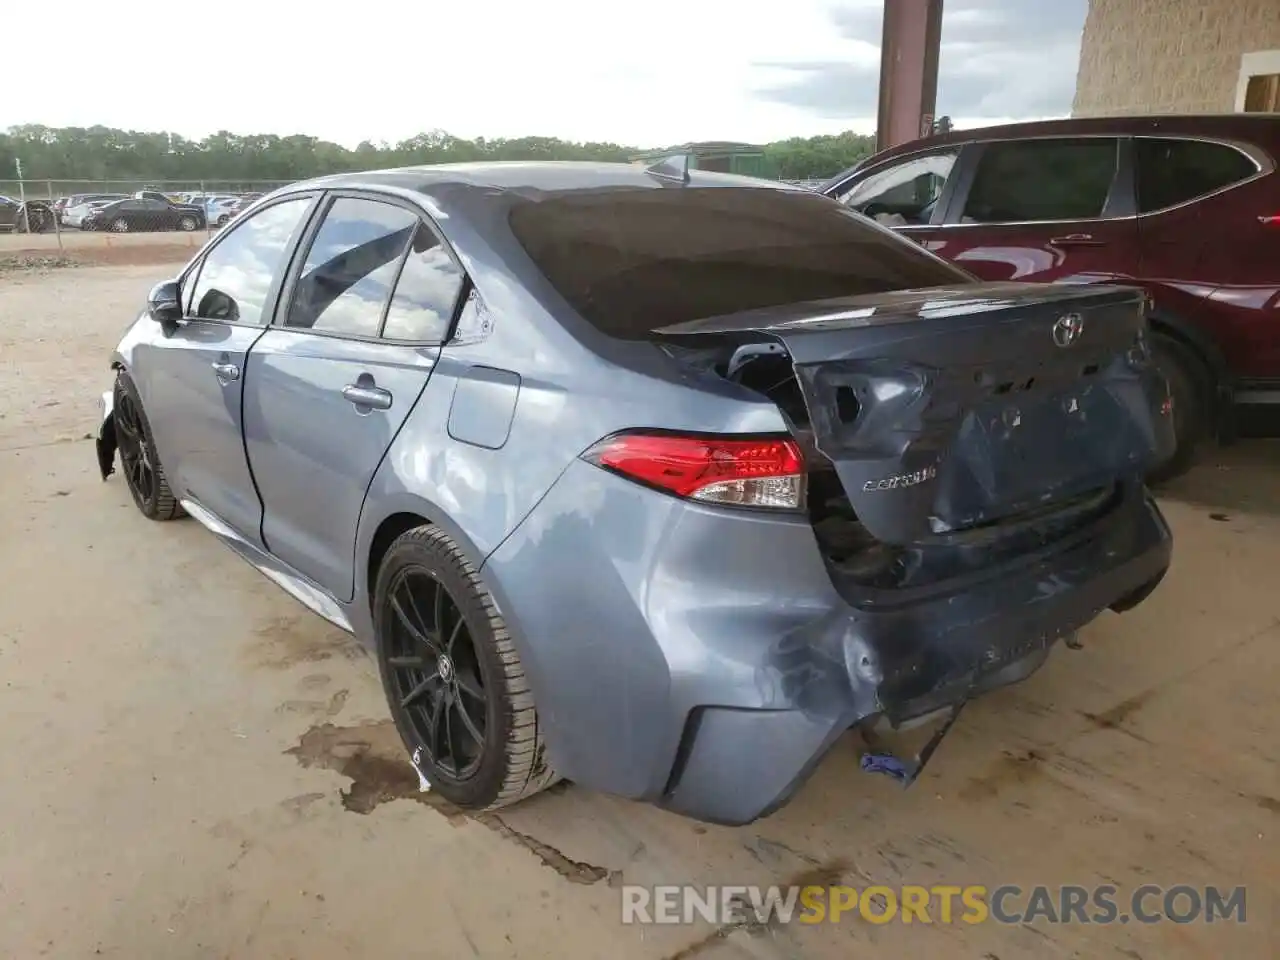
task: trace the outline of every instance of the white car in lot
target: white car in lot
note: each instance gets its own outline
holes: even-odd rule
[[[82,194],[72,195],[61,210],[60,221],[63,225],[79,227],[80,221],[72,221],[72,210],[81,209],[80,220],[83,219],[83,210],[88,204],[96,202],[106,203],[125,198],[126,194],[110,193],[99,193],[97,194]]]
[[[64,212],[63,221],[68,226],[83,229],[85,219],[95,211],[117,201],[114,199],[98,199],[85,202],[69,208]]]
[[[206,214],[207,223],[220,227],[224,225],[234,216],[232,208],[239,202],[240,197],[229,195],[217,195],[207,197],[202,204]]]

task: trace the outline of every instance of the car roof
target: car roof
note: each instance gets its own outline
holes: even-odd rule
[[[532,194],[662,187],[665,181],[648,173],[643,164],[572,161],[496,161],[415,166],[326,176],[291,185],[291,190],[309,187],[335,188],[370,186],[388,186],[430,194],[452,189],[471,187],[486,192],[494,191]],[[744,187],[796,189],[784,184],[736,175],[690,170],[689,187]]]
[[[519,204],[564,198],[572,194],[598,196],[612,192],[633,194],[638,190],[682,190],[731,187],[772,190],[813,196],[812,191],[778,182],[691,169],[688,184],[651,174],[641,164],[567,161],[514,161],[417,166],[331,175],[291,184],[268,195],[274,198],[316,189],[379,190],[415,199],[432,214],[438,229],[463,257],[486,255],[481,248],[496,249],[511,237],[507,221],[511,210]]]
[[[923,150],[984,140],[1001,140],[1051,136],[1172,134],[1246,140],[1264,134],[1269,142],[1280,135],[1280,116],[1273,114],[1238,114],[1187,114],[1081,117],[1023,122],[957,130],[911,141],[884,150],[843,172],[836,179],[842,179],[857,169]]]
[[[691,169],[688,182],[647,172],[641,164],[567,161],[534,161],[445,164],[337,174],[286,185],[257,203],[269,203],[302,193],[321,190],[369,191],[398,197],[424,208],[483,294],[490,282],[501,282],[510,289],[527,291],[547,282],[521,245],[510,224],[511,211],[526,204],[556,201],[570,197],[593,198],[611,195],[634,197],[644,191],[698,192],[708,188],[738,188],[786,194],[821,200],[811,191],[784,183]],[[513,272],[519,283],[510,284]]]

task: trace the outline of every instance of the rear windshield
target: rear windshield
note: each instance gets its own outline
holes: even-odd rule
[[[542,273],[579,314],[602,332],[621,339],[644,339],[654,329],[691,320],[790,303],[971,282],[973,278],[858,217],[828,199],[807,193],[757,188],[640,188],[519,202],[510,213],[511,230]]]

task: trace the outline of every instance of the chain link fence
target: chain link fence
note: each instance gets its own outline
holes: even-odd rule
[[[200,246],[249,203],[290,181],[122,180],[26,180],[0,180],[0,256],[7,252],[66,253],[77,248],[131,245]]]

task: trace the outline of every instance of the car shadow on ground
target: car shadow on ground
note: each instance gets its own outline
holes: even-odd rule
[[[1208,451],[1190,472],[1161,486],[1157,492],[1160,497],[1208,508],[1216,518],[1236,511],[1275,516],[1280,514],[1280,439],[1245,439],[1235,444]]]

